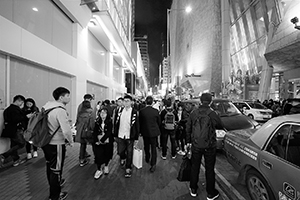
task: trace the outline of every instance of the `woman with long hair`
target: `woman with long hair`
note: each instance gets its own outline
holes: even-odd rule
[[[97,166],[97,171],[95,172],[94,179],[98,179],[102,176],[103,172],[105,175],[109,173],[108,165],[110,160],[112,159],[113,153],[113,144],[112,125],[112,121],[110,116],[109,116],[107,108],[101,108],[98,113],[99,116],[97,118],[93,134],[94,139],[93,146],[93,150],[95,158],[95,163]]]
[[[34,99],[30,98],[27,98],[24,103],[23,112],[24,110],[25,115],[30,114],[34,114],[38,112],[39,112],[39,110],[35,103]],[[37,148],[36,146],[32,145],[28,142],[26,142],[26,146],[27,158],[28,160],[32,158],[33,157],[38,157]],[[29,119],[26,122],[25,127],[27,128],[28,123]],[[31,146],[33,149],[33,154],[31,151]]]

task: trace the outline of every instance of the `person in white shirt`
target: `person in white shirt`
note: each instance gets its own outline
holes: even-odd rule
[[[124,165],[126,169],[125,172],[125,177],[130,179],[131,175],[132,164],[133,154],[133,150],[134,140],[138,140],[139,134],[139,123],[138,112],[136,109],[132,108],[132,98],[129,94],[124,97],[124,108],[121,108],[116,117],[115,116],[114,129],[114,137],[116,137],[118,141],[118,151],[120,158],[120,162],[123,167]]]

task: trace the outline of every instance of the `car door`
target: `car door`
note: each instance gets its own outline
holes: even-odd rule
[[[277,129],[272,135],[264,149],[261,154],[260,159],[259,167],[261,172],[266,178],[274,192],[274,196],[278,199],[287,199],[296,200],[300,199],[300,177],[299,179],[300,171],[300,124],[286,123],[277,128]]]

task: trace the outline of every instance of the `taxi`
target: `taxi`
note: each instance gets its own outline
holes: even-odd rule
[[[270,120],[263,125],[258,129],[237,130],[228,132],[224,139],[224,147],[227,157],[228,162],[239,172],[239,181],[246,184],[247,188],[252,200],[258,200],[262,199],[267,200],[271,200],[275,199],[280,200],[300,200],[300,114],[276,117]]]

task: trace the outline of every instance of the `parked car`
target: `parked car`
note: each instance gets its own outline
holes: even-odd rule
[[[300,199],[300,114],[296,114],[294,115],[287,115],[274,118],[267,122],[258,129],[246,130],[237,130],[228,132],[224,139],[224,147],[227,157],[228,162],[239,172],[239,180],[246,183],[247,188],[252,200],[273,200],[275,199],[280,200],[284,199],[288,200],[292,200]]]
[[[257,121],[266,121],[272,118],[272,113],[274,112],[270,109],[269,109],[262,104],[257,102],[247,101],[235,101],[237,102],[233,102],[236,107],[239,108],[240,111],[247,116]]]
[[[229,99],[213,99],[211,106],[218,114],[219,115],[224,126],[227,131],[242,129],[249,129],[256,128],[260,126],[257,122],[242,114]],[[222,150],[223,146],[223,139],[226,133],[226,131],[222,130],[216,130],[217,142],[217,148]],[[190,99],[192,100],[187,100],[182,102],[186,105],[189,106],[189,104],[193,104],[196,108],[200,103],[200,99]]]

